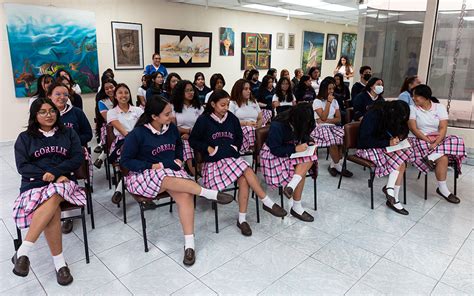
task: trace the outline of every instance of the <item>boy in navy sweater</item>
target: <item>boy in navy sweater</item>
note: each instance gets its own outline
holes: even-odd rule
[[[252,233],[250,226],[246,220],[246,213],[248,204],[249,192],[249,186],[254,191],[263,204],[263,209],[278,217],[283,217],[288,213],[272,201],[263,190],[257,177],[246,161],[240,157],[239,151],[242,144],[242,132],[239,121],[235,115],[228,111],[230,98],[229,94],[223,90],[215,90],[210,97],[203,114],[198,118],[192,131],[189,140],[191,147],[197,150],[204,155],[204,164],[202,168],[203,184],[207,187],[217,190],[223,190],[230,185],[237,181],[239,189],[239,217],[237,222],[237,226],[245,236],[250,236]]]
[[[159,194],[166,191],[178,205],[180,219],[183,229],[185,239],[183,264],[190,265],[195,263],[194,240],[194,210],[193,195],[199,195],[222,204],[231,203],[233,196],[204,188],[195,183],[182,167],[183,161],[183,145],[177,128],[172,122],[172,106],[160,96],[153,96],[146,103],[144,112],[138,121],[134,129],[127,135],[123,146],[120,164],[130,171],[125,178],[125,182],[127,189],[130,193],[153,199]]]

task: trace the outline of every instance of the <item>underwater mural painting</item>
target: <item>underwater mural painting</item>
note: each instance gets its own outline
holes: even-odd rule
[[[93,12],[47,6],[40,6],[5,3],[4,7],[6,12],[8,37],[14,80],[16,97],[27,97],[36,92],[36,81],[38,77],[44,74],[54,75],[59,69],[66,69],[71,75],[75,83],[79,84],[83,93],[97,92],[99,84],[97,46],[95,16]]]

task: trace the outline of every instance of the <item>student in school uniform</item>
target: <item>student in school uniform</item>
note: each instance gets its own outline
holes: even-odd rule
[[[257,92],[256,98],[259,105],[262,111],[262,125],[264,126],[270,122],[273,116],[272,105],[272,100],[275,93],[274,83],[276,84],[274,77],[269,75],[265,75],[259,88]],[[276,76],[276,71],[275,74]]]
[[[329,152],[331,159],[328,169],[331,176],[335,177],[339,174],[345,177],[352,177],[353,173],[342,167],[343,157],[342,147],[344,135],[344,131],[343,127],[336,125],[341,122],[341,116],[339,104],[334,95],[335,85],[335,80],[331,77],[327,77],[321,82],[319,90],[318,98],[313,101],[313,109],[315,113],[316,126],[311,135],[318,147],[329,147]]]
[[[113,106],[115,88],[117,84],[114,79],[106,78],[102,82],[102,86],[100,90],[96,96],[96,106],[95,110],[96,118],[96,133],[99,137],[100,146],[104,146],[106,143],[106,135],[107,113]],[[95,149],[94,152],[100,153],[93,165],[100,169],[103,163],[107,156],[103,149]]]
[[[56,80],[61,77],[65,77],[66,78],[70,81],[72,90],[75,94],[80,95],[82,92],[80,87],[73,79],[71,75],[68,71],[64,69],[61,69],[57,71],[55,75]]]
[[[413,151],[412,157],[410,161],[417,169],[426,174],[431,170],[435,171],[436,178],[438,182],[437,193],[449,202],[457,204],[461,200],[451,192],[447,186],[447,171],[449,163],[455,163],[459,172],[461,171],[462,162],[466,155],[464,141],[461,137],[454,135],[447,135],[448,118],[448,114],[444,105],[440,104],[436,98],[432,97],[432,92],[429,86],[421,84],[413,88],[413,100],[415,105],[410,107],[410,118],[408,122],[410,130],[412,134],[409,138]]]
[[[321,82],[320,77],[320,69],[317,67],[311,67],[308,71],[308,76],[310,76],[311,80],[311,85],[313,88],[315,92],[316,96],[318,95]]]
[[[239,79],[234,85],[231,92],[229,107],[228,111],[232,112],[239,120],[243,135],[243,140],[240,151],[242,153],[250,151],[250,149],[255,143],[255,129],[262,127],[262,120],[263,116],[259,104],[253,96],[251,91],[250,84],[247,80]]]
[[[129,171],[125,178],[125,182],[127,189],[130,193],[140,195],[149,198],[155,198],[158,194],[166,191],[178,205],[179,216],[185,238],[183,265],[193,265],[195,261],[194,240],[194,208],[193,195],[199,195],[222,204],[230,203],[234,200],[231,195],[204,188],[194,182],[182,167],[183,163],[183,151],[182,142],[177,127],[172,122],[172,107],[166,100],[159,96],[154,96],[147,101],[144,112],[138,121],[134,129],[127,135],[123,146],[120,164]]]
[[[189,80],[181,80],[176,86],[172,101],[173,109],[174,122],[178,128],[183,144],[183,158],[191,174],[195,177],[195,167],[193,164],[194,155],[189,142],[189,138],[193,127],[197,119],[202,113],[204,109],[201,104],[197,90]]]
[[[161,96],[165,98],[168,101],[170,101],[173,93],[173,91],[177,83],[182,80],[179,74],[173,72],[168,75],[164,84],[163,92],[162,92]]]
[[[404,209],[398,198],[404,172],[406,168],[405,162],[409,160],[412,153],[411,149],[407,148],[391,152],[387,152],[387,147],[396,145],[408,136],[408,129],[409,107],[405,102],[399,101],[381,101],[374,104],[370,110],[365,115],[360,125],[358,137],[356,155],[374,163],[375,167],[375,177],[382,177],[388,175],[388,180],[386,185],[382,190],[386,197],[386,205],[397,213],[404,215],[409,215],[408,211]]]
[[[354,110],[354,120],[360,121],[366,113],[375,103],[380,101],[384,101],[383,95],[384,89],[383,84],[384,84],[382,79],[375,77],[369,79],[363,92],[362,92],[356,97],[354,99],[352,103]]]
[[[113,104],[114,108],[110,109],[107,113],[107,123],[113,126],[113,131],[115,139],[111,145],[109,153],[109,158],[111,163],[119,162],[121,154],[121,152],[125,137],[132,131],[137,121],[143,113],[143,108],[133,106],[129,87],[125,83],[120,83],[115,87],[114,94],[114,100]],[[122,180],[117,185],[114,193],[111,199],[114,204],[119,204],[122,198],[121,187],[122,189]]]
[[[404,101],[405,102],[410,106],[414,106],[415,104],[413,98],[413,89],[417,86],[421,84],[421,82],[417,75],[412,76],[406,77],[400,90],[400,94],[398,98],[398,100]]]
[[[311,84],[311,80],[310,76],[306,75],[303,75],[300,80],[298,84],[295,92],[295,96],[298,103],[303,102],[307,102],[312,103],[317,96],[315,91]]]
[[[203,73],[201,72],[197,72],[194,77],[194,83],[193,83],[197,92],[199,100],[201,103],[202,106],[205,102],[206,95],[212,90],[205,84],[205,78]]]
[[[146,101],[146,92],[150,83],[150,79],[147,75],[143,75],[141,79],[141,84],[137,91],[137,98],[136,105],[142,108],[144,108]]]
[[[224,87],[226,83],[224,78],[222,74],[220,73],[216,73],[212,75],[210,79],[210,85],[211,91],[206,94],[205,99],[205,101],[206,105],[208,101],[210,96],[212,95],[213,91],[220,90],[222,90]]]
[[[52,255],[58,284],[65,285],[72,283],[73,278],[65,261],[62,248],[61,219],[60,203],[65,201],[69,203],[82,206],[86,204],[86,196],[84,191],[80,189],[75,180],[73,172],[80,167],[84,159],[79,137],[73,129],[65,128],[59,121],[59,110],[49,98],[39,98],[31,104],[27,130],[18,136],[14,146],[16,165],[19,173],[22,177],[19,195],[14,204],[13,215],[16,225],[20,229],[29,228],[25,238],[12,259],[14,265],[13,274],[24,277],[28,275],[30,267],[29,253],[40,235],[44,233],[46,239]]]
[[[275,216],[279,217],[283,217],[287,214],[285,210],[273,202],[263,190],[257,177],[247,162],[240,157],[239,149],[242,144],[242,130],[238,119],[233,113],[228,112],[230,97],[228,93],[223,90],[218,90],[213,93],[210,98],[203,113],[196,122],[190,136],[189,141],[192,148],[198,151],[203,155],[204,161],[202,169],[203,183],[205,187],[217,190],[223,190],[230,185],[237,181],[239,191],[238,195],[239,211],[237,226],[241,231],[244,236],[249,236],[253,233],[246,219],[246,215],[250,188],[254,191],[263,204],[263,209]]]
[[[294,95],[292,90],[291,81],[286,77],[282,77],[278,82],[275,89],[275,94],[273,95],[272,102],[273,109],[275,110],[275,115],[285,111],[289,109],[296,104],[296,99]]]
[[[92,129],[86,116],[82,110],[77,107],[71,105],[71,102],[69,101],[70,91],[67,85],[54,82],[47,91],[47,96],[55,105],[58,109],[60,113],[60,122],[68,128],[72,128],[77,134],[79,137],[85,159],[88,160],[89,166],[89,173],[92,179],[93,168],[92,165],[91,157],[87,148],[88,142],[93,138]],[[73,230],[73,220],[65,220],[61,227],[62,233],[67,234]]]
[[[360,81],[358,81],[354,83],[351,89],[351,100],[353,101],[357,95],[364,91],[365,87],[368,82],[368,81],[372,76],[372,70],[370,66],[364,65],[366,66],[362,66],[359,70],[360,77]]]
[[[260,153],[260,162],[265,181],[270,187],[277,188],[283,185],[283,193],[290,201],[291,207],[290,214],[298,219],[306,222],[310,222],[314,221],[314,217],[304,210],[301,202],[306,176],[313,165],[317,163],[317,154],[309,156],[290,158],[292,153],[305,151],[309,145],[314,145],[313,141],[310,137],[311,132],[315,126],[314,113],[309,103],[300,103],[288,110],[277,115],[271,124],[268,137]]]
[[[254,96],[255,97],[261,84],[262,83],[258,80],[259,78],[259,71],[255,69],[251,69],[248,73],[246,78],[250,83],[252,93]]]
[[[29,100],[29,106],[31,106],[32,102],[38,98],[46,98],[46,94],[49,87],[53,82],[54,81],[52,76],[48,74],[42,74],[37,80],[36,92],[34,94]]]
[[[152,74],[150,78],[150,86],[147,88],[145,96],[145,100],[155,95],[162,95],[164,88],[163,84],[164,80],[163,74],[162,73],[157,71]]]

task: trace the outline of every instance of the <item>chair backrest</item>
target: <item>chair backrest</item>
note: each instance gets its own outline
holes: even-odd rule
[[[267,125],[267,126],[256,129],[255,132],[256,139],[255,142],[254,151],[255,155],[259,155],[261,149],[267,138],[269,133],[270,125]]]
[[[357,147],[357,143],[358,133],[360,125],[360,122],[351,122],[344,125],[344,148],[347,149],[355,148]]]
[[[114,128],[112,125],[108,124],[106,126],[106,146],[107,150],[105,151],[109,152],[112,144],[114,141],[116,137],[114,133]]]
[[[77,180],[89,180],[89,162],[86,160],[84,160],[81,165],[78,169],[74,171],[74,176],[75,176]]]
[[[345,118],[345,122],[348,123],[352,122],[354,115],[354,111],[353,107],[348,107],[350,108],[346,108]]]

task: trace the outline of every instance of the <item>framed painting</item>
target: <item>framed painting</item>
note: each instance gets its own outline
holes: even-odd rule
[[[228,28],[223,27],[219,28],[219,52],[220,56],[234,56],[234,52],[235,36],[234,32],[232,28]]]
[[[336,60],[337,51],[338,45],[338,39],[339,35],[337,34],[327,34],[326,48],[325,59],[328,60]]]
[[[205,32],[189,31],[165,29],[157,28],[159,29],[155,29],[155,52],[159,53],[161,57],[161,62],[164,66],[177,68],[184,67],[211,67],[212,37],[212,32]]]
[[[128,23],[111,21],[112,31],[112,39],[114,62],[114,69],[118,70],[129,69],[144,69],[143,54],[143,42],[142,25],[137,23]]]
[[[357,40],[357,34],[349,33],[342,33],[341,52],[341,56],[347,56],[351,64],[354,65],[354,61],[356,48]]]
[[[277,37],[276,48],[279,49],[284,49],[285,47],[285,34],[283,33],[277,33]]]
[[[241,70],[250,69],[269,69],[271,66],[271,46],[272,38],[271,34],[250,33],[242,32],[242,41],[241,64]]]
[[[324,34],[315,32],[303,31],[302,62],[302,68],[305,73],[312,67],[319,67],[321,70],[322,62],[323,50],[324,38]]]
[[[82,93],[90,93],[97,92],[99,84],[99,76],[95,16],[94,12],[73,9],[23,4],[4,3],[6,19],[8,40],[13,73],[13,79],[15,90],[15,96],[19,98],[32,96],[37,90],[37,79],[42,75],[54,75],[58,70],[63,69],[67,70],[77,84],[81,87]]]
[[[295,49],[295,34],[289,33],[288,36],[288,47],[286,48],[291,49]]]

